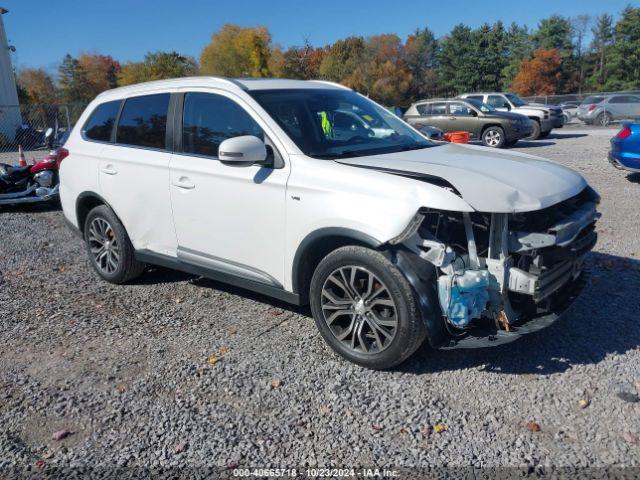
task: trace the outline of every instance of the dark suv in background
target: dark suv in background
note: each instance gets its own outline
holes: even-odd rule
[[[486,146],[496,148],[514,145],[517,141],[530,135],[533,128],[530,120],[525,115],[507,112],[501,112],[488,105],[476,100],[464,99],[434,99],[432,100],[416,102],[405,112],[404,119],[415,127],[432,126],[439,128],[445,132],[462,131],[469,131],[471,140],[479,140]]]

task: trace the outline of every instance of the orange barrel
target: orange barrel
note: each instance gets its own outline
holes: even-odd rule
[[[470,135],[468,131],[459,131],[455,132],[449,132],[444,134],[444,139],[449,142],[456,143],[462,143],[466,144],[470,142],[469,141]]]

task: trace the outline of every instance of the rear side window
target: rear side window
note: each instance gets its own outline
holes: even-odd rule
[[[125,102],[118,124],[116,138],[116,142],[120,144],[152,148],[165,149],[165,143],[167,116],[170,94],[166,93],[129,98]]]
[[[115,121],[120,105],[120,101],[114,101],[101,104],[97,106],[85,124],[82,132],[85,137],[91,140],[109,142]]]
[[[221,142],[227,139],[245,135],[254,135],[264,140],[263,130],[246,111],[233,101],[221,95],[194,92],[185,94],[183,114],[183,134],[182,149],[184,153],[190,153],[214,157],[218,157],[218,149]]]
[[[445,115],[446,113],[447,108],[447,104],[443,102],[439,102],[441,103],[433,103],[431,107],[431,114],[434,115]]]
[[[484,100],[484,96],[482,95],[470,95],[466,97],[464,98],[466,98],[474,100],[479,100],[477,101],[483,102]]]

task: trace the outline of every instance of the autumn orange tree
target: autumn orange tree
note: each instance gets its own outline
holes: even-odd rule
[[[522,60],[517,74],[512,85],[512,90],[519,94],[524,96],[531,95],[552,95],[557,92],[559,83],[561,79],[561,68],[562,62],[560,54],[557,49],[538,48],[533,53],[532,58]]]

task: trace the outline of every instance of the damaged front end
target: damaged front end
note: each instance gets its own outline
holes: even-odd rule
[[[583,282],[584,258],[596,243],[595,221],[600,217],[595,208],[600,199],[589,186],[577,195],[557,204],[538,211],[522,213],[468,213],[421,209],[402,233],[389,242],[393,259],[412,284],[421,300],[432,346],[443,348],[471,348],[508,343],[523,335],[546,327],[560,316],[578,295]]]

